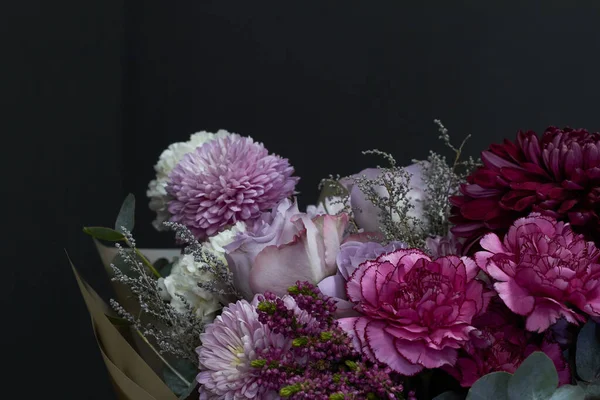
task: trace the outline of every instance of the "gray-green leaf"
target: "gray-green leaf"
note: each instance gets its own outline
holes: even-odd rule
[[[433,400],[463,400],[464,396],[452,391],[447,391],[445,392],[440,394],[432,399]]]
[[[170,364],[181,376],[187,380],[187,383],[183,381],[169,368],[165,366],[163,370],[163,376],[166,384],[173,392],[177,396],[188,396],[195,387],[195,378],[198,372],[197,367],[187,360],[177,360]]]
[[[595,382],[589,383],[581,381],[576,382],[578,383],[579,387],[581,387],[585,394],[585,400],[596,400],[600,399],[600,382]]]
[[[113,242],[118,241],[123,241],[125,238],[123,234],[110,228],[102,227],[84,227],[83,232],[95,238],[100,240],[113,241]]]
[[[134,195],[130,193],[123,202],[115,223],[115,231],[121,231],[121,227],[125,227],[129,232],[133,231],[134,226],[135,204],[135,199]]]
[[[557,372],[553,362],[545,353],[537,351],[531,354],[519,367],[509,381],[508,386],[508,396],[510,400],[546,400],[550,398],[558,386],[559,381]]]
[[[512,375],[506,372],[494,372],[483,376],[476,381],[472,386],[467,395],[467,400],[487,400],[491,399],[500,400],[507,400],[509,399],[507,391],[508,383],[512,376]]]
[[[576,348],[576,363],[577,373],[580,378],[588,382],[592,382],[600,376],[600,342],[598,339],[596,322],[589,320],[580,331],[578,336]]]
[[[581,387],[572,385],[563,385],[562,387],[558,388],[550,398],[549,400],[585,400],[585,392]]]

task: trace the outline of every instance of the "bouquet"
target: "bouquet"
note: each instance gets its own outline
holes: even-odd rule
[[[147,192],[150,208],[156,212],[155,229],[173,232],[176,250],[139,249],[133,236],[135,199],[130,194],[123,203],[114,228],[87,227],[83,230],[95,239],[115,288],[109,308],[75,272],[92,318],[99,345],[118,394],[125,399],[379,399],[473,399],[519,400],[600,399],[600,134],[578,129],[549,127],[542,135],[526,130],[481,152],[480,159],[462,157],[464,143],[453,145],[446,127],[435,121],[449,155],[431,152],[427,158],[400,167],[391,155],[376,149],[364,152],[380,158],[379,165],[346,177],[330,176],[322,181],[319,201],[301,212],[296,199],[297,178],[290,163],[250,138],[226,131],[194,133],[187,142],[173,144],[161,154]]]

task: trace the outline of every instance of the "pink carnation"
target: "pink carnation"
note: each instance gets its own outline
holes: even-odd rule
[[[475,254],[477,265],[497,281],[493,286],[506,305],[515,313],[526,317],[526,330],[543,332],[562,317],[571,323],[577,324],[586,320],[585,314],[600,316],[600,252],[592,242],[586,242],[582,236],[574,233],[569,225],[533,212],[528,217],[519,219],[511,226],[502,242],[496,234],[490,233],[483,237],[480,243],[484,250]]]
[[[364,315],[357,317],[339,319],[342,327],[353,335],[355,345],[369,358],[386,364],[395,371],[404,375],[411,376],[426,368],[438,368],[444,365],[453,365],[456,361],[458,348],[468,341],[474,328],[471,323],[473,317],[486,308],[487,299],[482,284],[475,279],[478,270],[474,261],[466,257],[448,256],[432,260],[422,251],[414,249],[403,249],[379,256],[375,261],[367,261],[360,265],[352,275],[347,284],[348,299],[356,303],[356,310]]]
[[[534,342],[532,334],[526,331],[520,327],[520,318],[511,312],[499,299],[498,301],[492,301],[486,313],[473,319],[473,325],[478,328],[471,341],[466,343],[460,352],[455,366],[442,368],[455,378],[464,387],[470,387],[478,379],[488,373],[502,371],[513,373],[530,354],[536,351],[543,351],[554,363],[559,375],[560,384],[566,384],[570,382],[570,371],[567,363],[562,355],[561,347],[555,342],[544,340],[539,345]]]

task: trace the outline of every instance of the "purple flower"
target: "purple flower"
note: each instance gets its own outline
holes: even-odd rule
[[[441,236],[431,237],[427,239],[425,244],[428,251],[433,258],[443,257],[449,255],[460,255],[462,250],[462,244],[459,239],[455,236],[450,233],[444,237]]]
[[[379,256],[376,260],[364,262],[355,270],[347,284],[347,295],[350,300],[357,303],[356,309],[363,315],[358,317],[344,318],[338,320],[344,330],[353,334],[355,346],[369,358],[386,364],[395,371],[406,376],[412,376],[426,368],[430,369],[455,364],[457,357],[457,350],[470,340],[471,332],[476,329],[472,326],[472,319],[485,310],[489,301],[480,282],[475,279],[478,269],[474,261],[466,257],[449,256],[432,260],[418,249],[402,249]]]
[[[569,323],[578,324],[586,320],[588,315],[600,317],[600,252],[592,242],[587,242],[582,235],[575,234],[569,224],[532,212],[528,217],[518,219],[508,230],[502,242],[495,233],[490,233],[481,238],[480,245],[485,251],[477,252],[475,256],[477,264],[496,281],[494,288],[507,306],[515,313],[526,317],[526,330],[543,332],[563,316]]]
[[[326,215],[319,215],[311,219],[305,214],[299,212],[296,204],[285,198],[269,213],[265,213],[258,219],[252,222],[246,232],[242,233],[229,245],[225,247],[228,264],[233,274],[234,283],[240,292],[249,300],[256,293],[262,293],[268,290],[280,295],[285,294],[288,287],[299,281],[308,281],[316,284],[327,276],[335,274],[336,270],[335,261],[349,217],[345,213],[338,216]]]
[[[340,251],[336,259],[338,269],[336,274],[323,279],[318,285],[321,292],[335,299],[337,302],[338,311],[336,315],[342,317],[357,315],[351,310],[355,304],[347,301],[346,290],[346,283],[354,271],[365,261],[377,259],[380,255],[393,252],[396,250],[407,248],[405,244],[400,242],[391,242],[385,246],[379,243],[373,242],[365,242],[357,241],[361,238],[356,235],[341,245]]]
[[[273,348],[287,351],[291,346],[291,341],[280,334],[273,333],[270,328],[260,322],[256,308],[256,301],[252,305],[243,299],[229,305],[201,335],[202,346],[196,349],[199,357],[200,371],[196,379],[201,384],[200,393],[200,399],[278,399],[277,392],[269,390],[260,384],[258,372],[251,365],[252,361],[259,359],[263,352]]]
[[[261,212],[272,208],[281,200],[293,194],[295,186],[299,178],[292,176],[294,169],[289,165],[288,160],[269,153],[261,143],[256,143],[250,138],[234,134],[205,143],[194,151],[185,155],[183,159],[170,173],[167,191],[173,198],[169,203],[169,211],[172,215],[170,221],[184,224],[199,238],[203,239],[215,234],[238,221],[245,221],[260,217]]]

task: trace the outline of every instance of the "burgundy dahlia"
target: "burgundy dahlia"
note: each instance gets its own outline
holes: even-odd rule
[[[583,129],[549,127],[539,139],[534,131],[518,132],[516,143],[505,139],[504,144],[494,144],[486,151],[481,152],[484,165],[471,174],[461,188],[461,195],[452,197],[453,213],[451,220],[455,225],[452,231],[457,236],[468,238],[471,243],[487,232],[494,232],[502,236],[517,218],[525,216],[534,211],[570,223],[577,232],[586,234],[588,238],[600,244],[600,133],[590,133]]]
[[[262,144],[236,134],[208,141],[193,152],[186,154],[183,160],[170,172],[167,192],[173,198],[169,203],[169,211],[172,215],[170,221],[184,224],[199,238],[203,239],[211,236],[237,222],[257,218],[261,213],[273,207],[281,200],[293,194],[295,186],[299,178],[292,176],[294,170],[286,159],[270,154]]]
[[[502,241],[493,233],[486,234],[479,244],[485,250],[476,253],[475,258],[478,266],[495,280],[494,287],[503,301],[513,312],[526,318],[526,329],[530,331],[544,332],[561,318],[575,324],[585,321],[588,315],[600,317],[600,250],[590,241],[585,241],[582,235],[575,234],[569,224],[533,212],[530,216],[518,219],[510,228]]]
[[[478,271],[474,261],[466,257],[449,256],[432,260],[422,251],[415,249],[404,249],[381,255],[377,259],[362,263],[353,273],[347,283],[347,295],[349,300],[356,303],[356,309],[362,316],[338,319],[341,326],[353,336],[355,345],[368,359],[386,364],[393,370],[403,375],[411,376],[425,369],[432,369],[455,364],[457,356],[457,350],[468,341],[473,330],[472,319],[486,308],[488,299],[481,283],[475,279]]]

